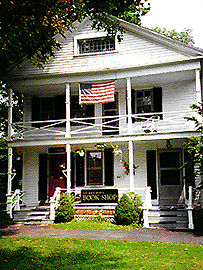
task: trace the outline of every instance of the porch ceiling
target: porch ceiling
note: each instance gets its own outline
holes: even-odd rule
[[[160,87],[167,83],[174,82],[179,82],[189,80],[195,80],[195,70],[185,70],[187,71],[172,72],[157,74],[153,74],[141,76],[131,77],[131,85],[132,89],[140,89],[145,88]],[[60,84],[60,78],[58,78],[58,83],[53,83],[51,79],[45,82],[43,79],[38,80],[36,79],[28,82],[23,81],[19,82],[13,86],[14,90],[21,93],[39,96],[52,96],[65,94],[65,85],[64,80]],[[71,82],[70,87],[72,93],[78,94],[79,82],[85,79],[81,80],[81,77],[75,77],[75,82]],[[116,79],[116,88],[117,90],[125,88],[127,83],[125,78]],[[115,79],[115,73],[112,79],[109,73],[109,76],[100,76],[100,80],[106,80]],[[87,81],[88,82],[91,80]]]

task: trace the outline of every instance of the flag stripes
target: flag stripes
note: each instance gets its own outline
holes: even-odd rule
[[[115,81],[108,81],[110,82],[105,82],[88,84],[80,83],[79,94],[79,103],[82,104],[100,104],[104,103],[113,102],[114,101]]]

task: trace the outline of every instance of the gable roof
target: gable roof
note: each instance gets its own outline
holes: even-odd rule
[[[164,35],[151,30],[148,28],[131,23],[128,22],[124,20],[111,16],[110,17],[111,20],[117,20],[123,28],[134,33],[154,42],[156,42],[177,51],[187,55],[190,56],[203,56],[203,47],[202,49],[182,42],[171,38]]]
[[[154,65],[163,65],[169,63],[173,64],[182,61],[190,61],[203,59],[203,51],[192,46],[179,42],[141,26],[139,26],[111,16],[110,19],[119,21],[120,25],[125,29],[124,40],[119,46],[120,50],[106,54],[74,55],[74,38],[84,34],[94,34],[98,33],[97,30],[92,30],[91,25],[91,21],[87,18],[81,23],[76,23],[76,29],[71,32],[66,32],[66,40],[60,36],[56,37],[62,45],[62,49],[56,52],[55,58],[53,58],[45,65],[43,70],[36,67],[27,61],[24,61],[22,69],[18,70],[13,70],[10,77],[11,80],[15,80],[19,78],[23,79],[41,76],[71,76],[74,74],[79,74],[115,70],[125,70],[131,68],[136,68]],[[107,34],[103,32],[105,36]]]

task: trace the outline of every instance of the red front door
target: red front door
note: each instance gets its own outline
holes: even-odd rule
[[[56,187],[64,188],[65,190],[66,186],[66,178],[63,173],[62,170],[64,169],[59,166],[65,164],[65,167],[66,169],[65,154],[59,154],[57,155],[51,155],[49,159],[49,199],[53,196]]]

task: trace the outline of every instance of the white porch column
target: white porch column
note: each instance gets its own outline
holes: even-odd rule
[[[196,89],[197,103],[200,102],[201,102],[202,97],[201,96],[201,80],[200,78],[201,74],[200,69],[196,69],[198,70],[195,70],[196,74]]]
[[[134,178],[133,163],[133,143],[131,139],[129,142],[129,164],[130,180],[130,191],[133,192],[134,190]]]
[[[132,113],[131,100],[132,96],[131,98],[131,79],[129,78],[127,78],[127,98],[128,114],[128,134],[132,134]]]
[[[67,162],[66,177],[67,175],[67,192],[70,193],[71,181],[71,148],[70,144],[67,144],[66,146]]]
[[[70,84],[66,84],[66,136],[64,137],[69,138],[70,136]]]
[[[12,162],[13,150],[10,146],[8,149],[8,178],[7,191],[7,195],[8,197],[11,193],[12,189]],[[12,106],[13,108],[12,99],[12,88],[9,88],[8,91],[9,102],[8,111],[8,140],[11,140],[12,130]]]

